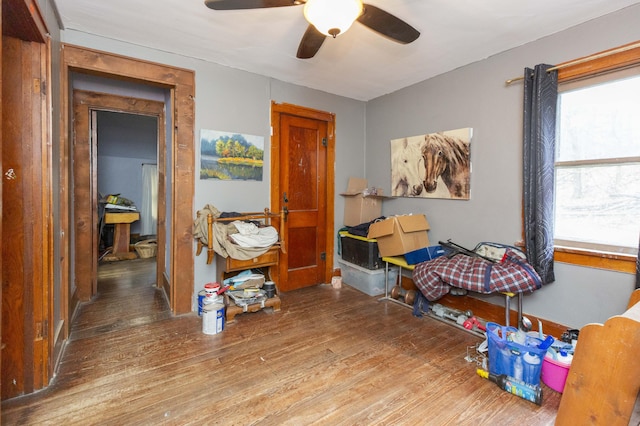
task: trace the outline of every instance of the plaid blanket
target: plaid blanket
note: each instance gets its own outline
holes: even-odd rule
[[[541,280],[533,267],[526,262],[517,251],[507,248],[505,256],[500,262],[493,263],[482,258],[459,254],[452,257],[442,256],[435,259],[417,264],[413,272],[413,281],[422,294],[430,301],[437,300],[449,292],[451,286],[461,288],[480,293],[510,292],[517,293],[534,291],[541,287]]]

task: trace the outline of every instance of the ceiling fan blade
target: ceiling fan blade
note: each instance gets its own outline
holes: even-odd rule
[[[377,7],[368,4],[364,4],[364,11],[357,19],[360,23],[377,32],[397,42],[404,44],[410,43],[416,40],[420,34],[417,30],[404,21]]]
[[[313,57],[318,51],[322,45],[326,38],[326,36],[318,31],[313,25],[309,25],[302,38],[299,45],[297,53],[297,58],[302,59],[308,59]]]
[[[306,1],[296,0],[205,0],[204,2],[207,7],[216,10],[233,10],[248,9],[269,8],[276,7],[293,6],[302,4]]]

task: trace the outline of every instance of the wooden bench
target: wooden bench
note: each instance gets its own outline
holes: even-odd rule
[[[389,264],[394,265],[398,267],[398,282],[400,286],[402,278],[402,270],[405,269],[410,271],[414,271],[415,265],[409,265],[403,256],[390,256],[386,257],[382,257],[383,262],[385,262],[385,295],[379,300],[386,300],[401,304],[406,306],[407,304],[395,299],[394,297],[390,296],[388,288],[388,280]],[[522,320],[522,293],[504,292],[499,292],[505,296],[505,325],[509,327],[510,323],[511,298],[517,296],[518,300],[518,305],[517,309],[518,315],[518,323],[517,328],[519,326]]]
[[[618,425],[627,426],[632,416],[640,388],[640,363],[638,359],[640,352],[640,288],[632,293],[626,311],[621,315],[611,317],[604,324],[588,324],[580,330],[576,349],[568,375],[555,424],[559,426],[588,424],[613,426]]]

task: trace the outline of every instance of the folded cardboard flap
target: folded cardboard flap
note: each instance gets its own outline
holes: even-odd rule
[[[341,195],[345,195],[347,196],[352,195],[356,195],[361,193],[367,188],[368,184],[368,179],[351,177],[349,179],[347,189],[345,193],[341,193]]]
[[[428,231],[430,228],[426,218],[424,215],[407,215],[405,216],[399,216],[398,221],[399,225],[404,233],[407,233],[419,231]]]
[[[367,237],[377,239],[379,251],[382,257],[391,256],[398,256],[430,245],[428,239],[427,232],[430,228],[426,216],[422,214],[410,215],[393,216],[381,221],[376,222],[370,225]]]
[[[351,177],[348,183],[347,190],[339,195],[348,197],[360,195],[364,197],[371,198],[386,198],[383,194],[383,188],[378,188],[372,187],[370,191],[368,188],[368,183],[367,179],[361,178],[357,178]]]
[[[370,225],[367,237],[369,239],[377,239],[383,237],[393,235],[396,224],[392,218],[380,221],[374,223]]]

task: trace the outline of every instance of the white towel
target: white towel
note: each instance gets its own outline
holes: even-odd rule
[[[259,228],[255,224],[246,222],[234,221],[233,223],[239,232],[230,236],[236,244],[242,247],[269,247],[278,241],[278,234],[276,229],[271,226]]]

